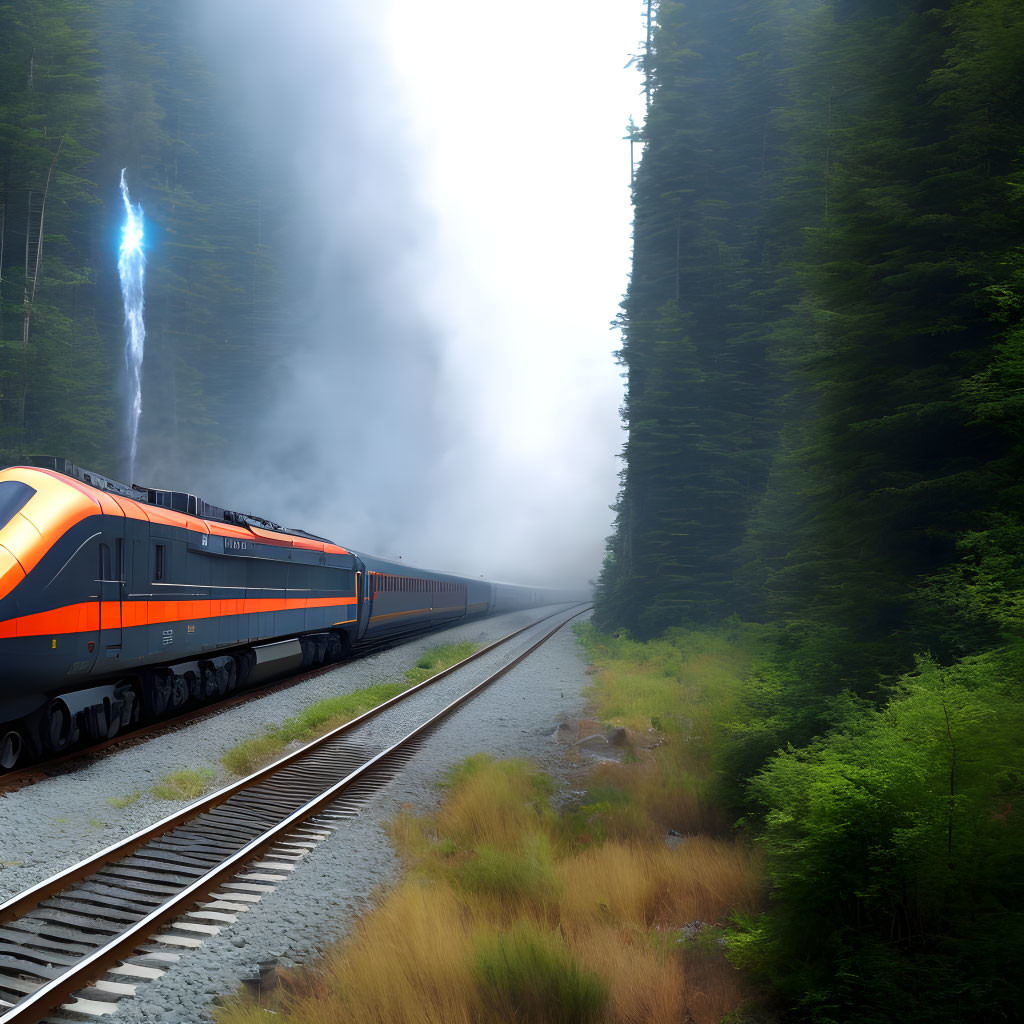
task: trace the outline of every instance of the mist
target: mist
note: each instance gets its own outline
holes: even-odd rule
[[[639,76],[622,70],[640,31],[640,18],[618,4],[566,3],[557,11],[532,0],[513,9],[468,12],[455,4],[420,5],[404,0],[376,5],[207,0],[194,8],[196,31],[224,96],[255,141],[285,250],[276,255],[288,282],[280,320],[290,356],[267,370],[267,387],[254,401],[243,444],[221,454],[213,470],[184,461],[173,482],[215,502],[326,536],[346,546],[429,567],[527,583],[583,583],[599,570],[617,485],[622,383],[612,355],[620,340],[608,327],[626,284],[629,249],[629,164],[622,126],[641,106]],[[159,466],[160,438],[147,436],[140,459]],[[556,55],[555,40],[572,40],[573,51]]]

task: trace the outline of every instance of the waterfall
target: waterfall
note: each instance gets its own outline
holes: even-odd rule
[[[130,392],[129,423],[129,483],[134,480],[139,424],[142,407],[142,390],[141,375],[145,345],[144,300],[145,258],[142,246],[143,238],[143,216],[141,206],[131,204],[125,177],[125,169],[121,170],[120,189],[126,212],[119,255],[118,265],[125,315],[126,345],[125,350]]]

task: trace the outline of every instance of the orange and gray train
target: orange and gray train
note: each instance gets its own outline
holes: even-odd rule
[[[214,506],[188,493],[146,489],[115,482],[60,459],[38,459],[39,465],[0,470],[0,768],[10,768],[20,757],[53,754],[84,738],[103,739],[134,723],[226,695],[234,689],[341,657],[357,640],[417,631],[463,618],[566,600],[566,593],[496,583],[410,567],[348,550],[320,537]]]

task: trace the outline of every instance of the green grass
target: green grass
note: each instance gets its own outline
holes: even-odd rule
[[[422,654],[414,667],[406,671],[404,681],[374,684],[350,693],[327,698],[311,705],[297,715],[286,719],[277,725],[268,726],[261,735],[244,740],[224,753],[220,759],[226,769],[236,775],[245,775],[281,756],[291,743],[307,743],[374,708],[442,670],[462,660],[477,649],[473,643],[436,645]]]
[[[141,798],[142,793],[139,789],[122,797],[108,797],[107,802],[112,806],[116,808],[121,809],[135,803]]]
[[[170,773],[163,778],[151,791],[156,798],[168,800],[194,800],[203,794],[214,774],[210,769],[182,769]]]
[[[439,645],[429,649],[418,659],[415,666],[405,672],[405,677],[410,685],[415,685],[466,658],[477,650],[477,645],[469,642],[455,644]]]

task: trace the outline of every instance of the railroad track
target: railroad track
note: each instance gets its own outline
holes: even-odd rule
[[[94,1019],[115,1011],[117,1002],[134,994],[137,984],[171,969],[183,950],[197,947],[287,878],[299,860],[332,834],[342,820],[355,815],[372,793],[398,773],[430,730],[495,680],[507,673],[589,606],[556,612],[512,633],[299,750],[40,883],[0,905],[0,1024],[59,1023]],[[361,725],[550,619],[556,620],[533,644],[434,713],[396,743],[376,752],[357,740]]]

